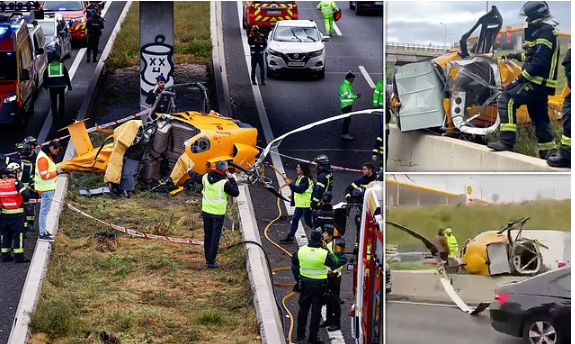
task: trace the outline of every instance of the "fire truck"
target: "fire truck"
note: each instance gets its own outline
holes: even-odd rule
[[[361,221],[359,225],[359,233],[357,249],[353,252],[357,254],[353,263],[348,265],[348,270],[353,270],[354,280],[354,303],[349,314],[352,318],[351,325],[352,336],[357,344],[383,344],[383,308],[384,300],[383,296],[384,262],[384,250],[383,235],[384,231],[383,210],[384,181],[377,181],[371,183],[365,190],[361,210]]]

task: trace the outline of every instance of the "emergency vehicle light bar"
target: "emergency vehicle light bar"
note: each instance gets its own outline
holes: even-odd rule
[[[8,4],[7,5],[5,1],[0,1],[0,11],[23,11],[25,10],[30,12],[41,7],[39,2],[37,1],[29,1],[24,4],[23,2],[19,2],[15,1]]]

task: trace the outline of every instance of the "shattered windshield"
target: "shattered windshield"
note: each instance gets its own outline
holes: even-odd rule
[[[287,26],[285,27],[280,27],[276,28],[273,39],[279,42],[303,42],[307,43],[312,42],[316,42],[320,41],[318,30],[314,27],[291,27]]]

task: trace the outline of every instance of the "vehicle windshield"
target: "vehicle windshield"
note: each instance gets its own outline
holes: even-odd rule
[[[84,10],[81,1],[45,1],[43,7],[45,11],[80,11]]]
[[[45,36],[47,36],[54,35],[55,31],[55,26],[53,22],[41,22],[39,23]]]
[[[16,52],[0,52],[0,81],[9,80],[17,80],[17,69],[18,69],[16,61]]]
[[[316,42],[320,41],[319,32],[315,27],[291,27],[288,26],[284,27],[276,27],[274,35],[273,40],[280,42]]]

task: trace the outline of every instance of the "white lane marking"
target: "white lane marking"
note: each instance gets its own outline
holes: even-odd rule
[[[45,121],[37,138],[38,142],[45,142],[48,135],[53,122],[51,111],[51,106],[50,108]],[[81,48],[78,52],[71,67],[69,71],[70,80],[72,81],[79,66],[81,62],[85,55],[87,48]],[[113,0],[107,2],[105,7],[102,13],[102,17],[104,17],[110,7]],[[65,93],[68,93],[68,88],[66,88]]]
[[[371,88],[374,89],[375,89],[375,85],[372,79],[369,74],[363,66],[359,66],[359,69]]]
[[[342,32],[340,30],[335,21],[334,20],[333,27],[334,25],[334,29],[338,36],[343,36]]]
[[[265,108],[262,96],[258,85],[252,85],[252,89],[259,117],[264,133],[264,137],[268,143],[274,140],[273,134]],[[251,84],[250,58],[251,60],[249,48],[247,41],[247,35],[242,25],[243,7],[242,2],[238,1],[237,5],[239,25],[241,37],[243,44],[244,54],[246,62],[248,78],[245,80]],[[295,236],[299,247],[308,244],[307,236],[300,220]],[[346,344],[341,331],[327,331],[330,343],[337,344]],[[277,169],[281,173],[285,174],[285,170],[280,157],[276,154],[271,154],[272,163]],[[290,205],[290,202],[284,201],[285,207],[289,215],[293,215],[295,208]],[[288,188],[283,188],[282,193],[288,200],[291,193]],[[281,184],[283,177],[276,170],[276,178]],[[322,317],[324,321],[326,320],[325,313],[325,307],[322,308]],[[277,148],[272,148],[270,152],[279,154]]]
[[[390,300],[386,300],[387,303],[404,304],[411,305],[424,306],[443,307],[459,309],[460,308],[456,305],[452,305],[436,303],[422,302],[410,301]],[[489,311],[489,307],[485,309]]]

